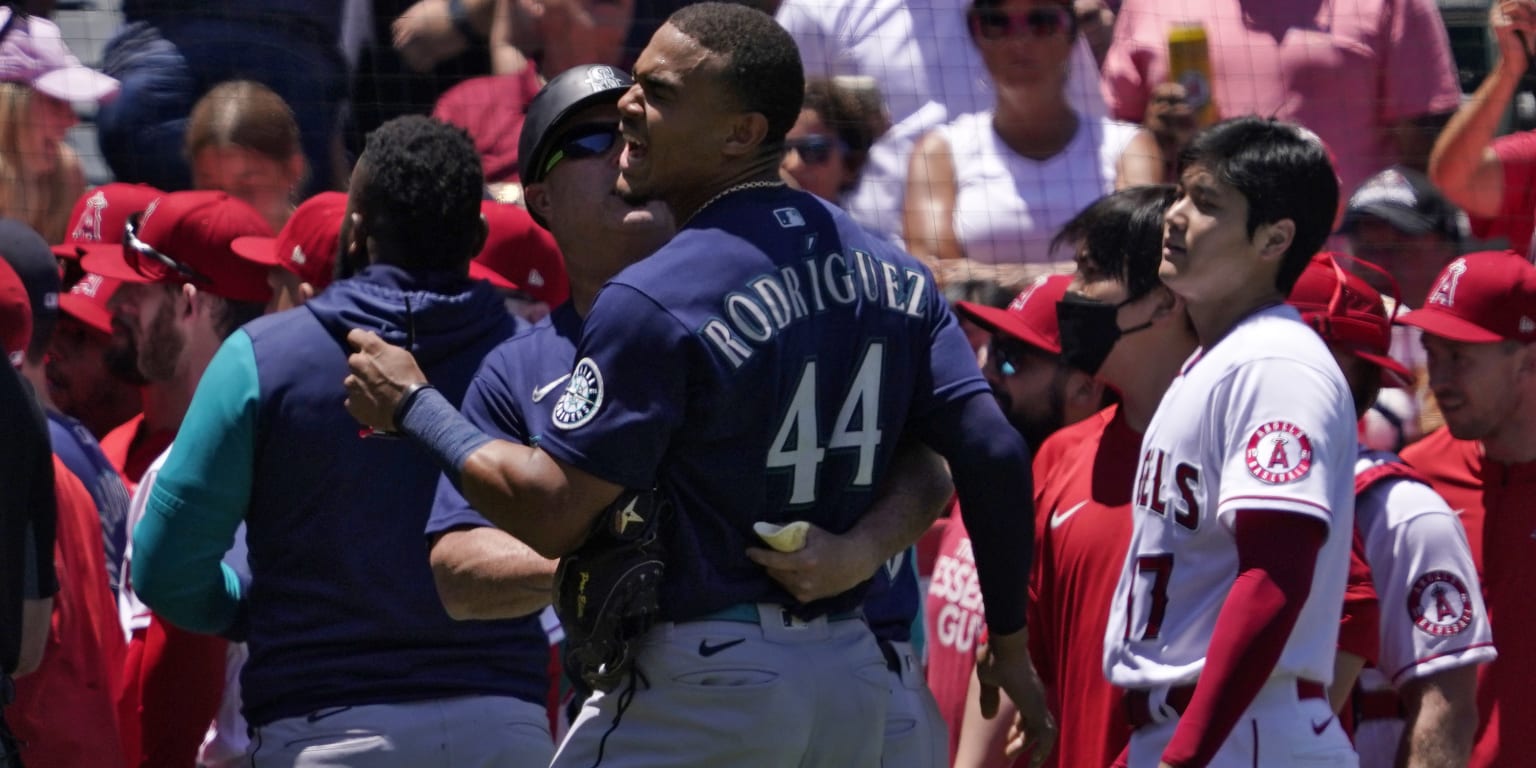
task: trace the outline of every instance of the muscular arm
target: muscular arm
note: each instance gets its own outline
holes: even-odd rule
[[[1466,765],[1469,758],[1478,721],[1475,699],[1477,668],[1474,664],[1450,669],[1409,681],[1402,686],[1400,694],[1406,708],[1405,725],[1399,747],[1396,765],[1405,768],[1449,768]]]
[[[1490,20],[1501,51],[1500,60],[1473,96],[1454,114],[1434,145],[1429,161],[1429,176],[1448,198],[1472,215],[1487,218],[1498,216],[1502,210],[1504,178],[1501,161],[1490,147],[1500,122],[1527,67],[1526,53],[1515,34],[1520,29],[1529,40],[1535,27],[1530,0],[1505,0],[1490,10]]]
[[[904,441],[879,486],[872,505],[850,531],[837,536],[812,525],[804,548],[791,554],[757,547],[747,549],[747,555],[803,604],[842,593],[869,579],[883,563],[910,547],[943,511],[954,491],[943,462],[935,453],[915,441]]]
[[[449,615],[458,620],[512,619],[533,613],[550,604],[556,561],[541,557],[529,547],[504,531],[494,528],[479,526],[455,528],[437,536],[430,549],[430,562],[439,595]]]

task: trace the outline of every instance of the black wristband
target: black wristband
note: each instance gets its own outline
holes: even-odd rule
[[[474,25],[467,9],[464,5],[464,0],[448,0],[448,8],[451,22],[455,30],[461,34],[468,43],[485,42],[486,37],[480,34]]]
[[[407,387],[396,407],[393,415],[394,427],[398,430],[411,406],[420,394],[426,389],[436,389],[430,382],[419,382]]]

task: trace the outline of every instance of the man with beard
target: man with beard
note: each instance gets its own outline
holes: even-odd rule
[[[1066,366],[1060,358],[1062,347],[1055,308],[1072,279],[1069,275],[1040,276],[1003,310],[967,301],[955,302],[957,316],[991,334],[985,348],[982,370],[1005,415],[1030,446],[1038,450],[1051,434],[1102,409],[1106,390],[1089,375]],[[952,515],[941,540],[928,593],[926,618],[929,647],[927,678],[949,729],[949,758],[955,760],[984,614],[975,585],[975,567],[970,536],[958,515]],[[1034,463],[1039,466],[1042,457],[1038,452]],[[1005,727],[1010,720],[997,719]]]
[[[59,320],[47,355],[46,370],[49,396],[59,410],[77,421],[98,440],[139,413],[142,408],[141,387],[146,383],[137,368],[137,353],[129,337],[113,335],[109,303],[120,282],[97,274],[86,274],[59,297]]]
[[[101,442],[104,450],[130,486],[153,486],[155,472],[183,419],[198,383],[221,341],[246,321],[260,315],[270,296],[265,267],[238,258],[230,246],[240,236],[272,234],[264,218],[250,206],[222,192],[174,192],[152,201],[144,211],[128,218],[122,246],[89,248],[81,263],[86,271],[122,281],[110,303],[114,335],[133,341],[138,371],[146,380],[143,413],[116,429]],[[131,633],[119,712],[126,756],[132,764],[191,764],[220,700],[225,673],[225,640],[195,635],[155,619],[133,594],[131,541],[126,554],[119,608],[125,629]],[[129,531],[143,514],[144,496],[135,494],[129,513]]]

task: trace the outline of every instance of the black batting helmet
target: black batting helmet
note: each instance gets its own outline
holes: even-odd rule
[[[542,181],[548,158],[559,135],[559,125],[571,114],[593,104],[608,102],[615,103],[634,83],[633,79],[620,69],[605,65],[584,65],[567,70],[548,82],[528,104],[518,146],[519,179],[524,186]],[[535,213],[534,218],[544,225]]]

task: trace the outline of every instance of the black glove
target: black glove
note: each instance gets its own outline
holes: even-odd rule
[[[554,605],[567,639],[565,666],[568,675],[597,690],[612,691],[635,663],[631,642],[650,629],[659,613],[659,591],[665,565],[660,533],[664,518],[670,518],[670,505],[655,491],[626,491],[599,515],[587,540],[575,551],[563,557],[556,574]]]

